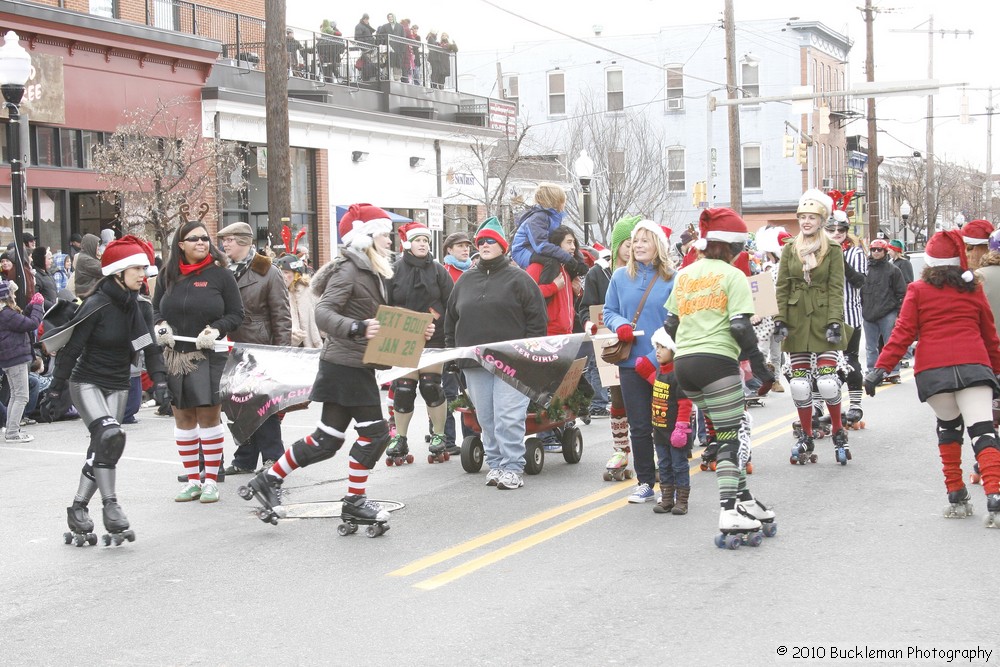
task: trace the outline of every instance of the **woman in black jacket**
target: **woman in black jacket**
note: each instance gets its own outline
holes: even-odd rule
[[[68,341],[58,352],[42,412],[46,420],[58,419],[69,408],[71,398],[90,433],[90,443],[73,502],[67,509],[67,520],[70,532],[65,534],[66,544],[95,544],[94,526],[87,509],[90,500],[99,489],[103,504],[103,522],[108,534],[104,538],[105,545],[134,540],[134,534],[115,494],[116,465],[124,450],[126,435],[120,424],[125,412],[130,382],[130,366],[142,352],[158,400],[166,400],[167,386],[161,350],[153,341],[153,317],[151,303],[139,294],[153,258],[152,246],[131,235],[109,243],[102,257],[102,278],[74,318],[74,325]]]
[[[431,231],[421,223],[413,222],[399,228],[403,252],[393,269],[394,276],[390,291],[390,304],[418,312],[432,314],[436,326],[435,333],[425,347],[444,348],[444,329],[441,322],[454,283],[444,266],[436,262],[431,252]],[[448,408],[442,381],[443,363],[409,373],[395,382],[393,400],[396,431],[392,438],[387,456],[398,463],[409,455],[407,434],[418,390],[426,405],[432,428],[429,450],[438,459],[445,450],[449,455],[460,453],[461,448],[445,441],[444,430]]]
[[[42,294],[44,301],[44,309],[49,309],[55,304],[58,292],[55,279],[52,274],[53,256],[50,247],[38,246],[32,250],[31,260],[35,273],[35,291]]]

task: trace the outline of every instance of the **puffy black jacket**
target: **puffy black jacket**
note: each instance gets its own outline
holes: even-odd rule
[[[906,290],[906,284],[902,274],[899,269],[886,259],[873,260],[869,259],[867,276],[861,289],[862,309],[862,317],[867,321],[874,322],[892,312],[899,312]]]

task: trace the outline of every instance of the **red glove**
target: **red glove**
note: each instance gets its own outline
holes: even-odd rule
[[[656,374],[656,367],[652,364],[648,358],[643,356],[638,358],[635,363],[635,369],[638,374],[652,384],[655,380]]]
[[[597,324],[589,320],[584,323],[584,332],[592,336],[596,334],[598,328]]]
[[[625,324],[620,326],[615,330],[619,341],[630,343],[635,341],[634,330],[630,324]]]
[[[44,302],[44,298],[40,292],[35,292],[29,301],[29,304],[36,305],[42,305]]]

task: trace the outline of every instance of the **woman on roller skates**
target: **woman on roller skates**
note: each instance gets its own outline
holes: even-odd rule
[[[789,353],[791,368],[790,391],[798,413],[801,427],[797,442],[792,449],[792,463],[814,462],[812,384],[814,378],[819,393],[829,409],[836,458],[843,466],[851,458],[847,434],[841,420],[841,382],[838,372],[839,351],[846,349],[844,322],[844,261],[841,246],[824,235],[823,228],[832,212],[833,200],[820,190],[812,189],[805,192],[800,199],[797,214],[800,228],[799,235],[783,247],[776,290],[778,306],[774,335],[783,342],[783,350]]]
[[[453,286],[453,282],[446,268],[435,260],[431,252],[431,231],[421,223],[411,222],[399,228],[403,251],[393,268],[394,277],[391,283],[389,301],[391,305],[423,313],[432,313],[436,333],[427,341],[427,348],[444,348],[444,329],[442,320]],[[407,374],[395,382],[393,399],[396,430],[387,452],[388,462],[406,460],[409,455],[407,433],[418,391],[425,402],[432,427],[429,444],[430,460],[442,460],[445,452],[449,455],[460,454],[461,448],[445,441],[445,427],[448,407],[442,380],[442,363]]]
[[[379,306],[388,303],[388,281],[393,275],[390,255],[392,226],[387,212],[369,204],[353,204],[340,221],[339,232],[343,244],[340,256],[320,269],[313,277],[312,290],[322,295],[316,309],[316,324],[326,337],[310,400],[323,403],[321,418],[312,434],[293,443],[273,466],[258,473],[239,493],[246,501],[256,496],[265,510],[258,516],[265,521],[276,521],[274,508],[281,504],[279,491],[284,479],[293,471],[333,457],[344,444],[348,428],[353,420],[358,437],[350,449],[348,494],[343,497],[342,518],[372,524],[384,524],[390,516],[380,505],[367,499],[366,490],[369,473],[383,455],[389,443],[389,427],[382,414],[379,389],[375,376],[375,368],[362,362],[368,343],[379,331],[379,322],[375,317]],[[434,331],[431,323],[424,335],[429,338]]]
[[[631,233],[637,223],[641,220],[641,216],[628,216],[615,223],[611,233],[611,267],[605,268],[598,263],[588,272],[584,284],[584,289],[579,308],[580,319],[585,323],[585,331],[592,335],[597,332],[597,325],[590,321],[590,306],[604,304],[613,273],[627,264],[631,247]],[[610,400],[610,426],[614,451],[606,466],[606,470],[603,476],[605,481],[619,481],[632,478],[632,471],[628,468],[630,448],[629,437],[629,424],[619,384],[607,387]],[[595,351],[599,355],[600,349]]]
[[[108,244],[101,258],[102,279],[74,316],[75,325],[69,339],[56,356],[52,379],[42,409],[43,418],[48,422],[61,417],[71,404],[75,406],[90,432],[90,441],[75,497],[66,512],[70,532],[65,535],[66,544],[97,543],[93,533],[94,523],[88,514],[88,504],[96,491],[100,490],[103,506],[103,520],[106,531],[105,544],[134,541],[134,534],[116,496],[116,465],[124,450],[127,437],[120,424],[125,412],[130,383],[130,366],[142,352],[146,368],[154,384],[153,393],[159,403],[168,400],[167,381],[161,349],[154,342],[153,310],[148,297],[140,295],[147,271],[154,261],[152,247],[143,240],[127,235]]]
[[[662,228],[652,221],[639,220],[631,233],[631,249],[625,269],[614,272],[610,283],[603,312],[605,326],[616,333],[619,341],[631,344],[628,358],[618,364],[620,385],[628,420],[638,486],[628,500],[631,504],[655,501],[655,478],[653,432],[650,409],[653,389],[635,370],[636,360],[652,355],[651,335],[662,323],[666,313],[664,305],[673,288],[675,272],[670,258],[668,239]]]
[[[945,517],[963,518],[972,514],[970,495],[964,484],[961,463],[963,428],[968,432],[987,498],[987,527],[1000,527],[1000,443],[993,423],[992,400],[1000,395],[1000,345],[992,312],[981,287],[969,269],[961,230],[937,232],[926,246],[925,263],[921,278],[908,286],[899,318],[874,367],[865,378],[865,390],[871,397],[886,375],[902,357],[911,343],[919,336],[914,368],[919,400],[929,405],[937,418],[938,443],[950,506],[945,511]]]
[[[775,534],[774,512],[755,499],[747,487],[746,465],[750,456],[749,439],[740,440],[740,429],[745,407],[738,357],[757,349],[757,337],[750,322],[755,310],[746,274],[730,264],[742,249],[747,237],[747,227],[742,218],[729,208],[703,210],[700,220],[700,239],[696,242],[705,255],[679,272],[666,306],[667,314],[663,327],[677,343],[674,368],[681,390],[713,423],[719,445],[716,473],[720,499],[719,535],[715,545],[736,548],[743,540],[755,546],[760,543],[762,530],[768,536]],[[763,383],[773,382],[773,376],[765,367],[762,355],[751,355],[754,375]]]
[[[243,304],[234,274],[226,268],[227,260],[224,254],[212,244],[205,224],[200,220],[190,220],[179,226],[171,241],[170,252],[162,274],[157,279],[153,297],[153,307],[157,341],[163,347],[175,425],[174,436],[187,478],[174,501],[212,503],[219,500],[218,477],[223,457],[224,428],[221,422],[220,380],[228,357],[228,349],[216,350],[217,341],[240,326],[244,318]],[[200,478],[199,459],[204,463],[204,484]],[[175,335],[193,338],[195,342],[175,340]]]

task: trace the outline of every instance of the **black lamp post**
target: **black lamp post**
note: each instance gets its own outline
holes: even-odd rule
[[[908,219],[912,211],[911,207],[905,199],[900,206],[899,209],[903,224],[903,236],[904,252],[908,252]]]
[[[20,136],[20,121],[19,107],[31,69],[30,55],[19,43],[19,38],[15,32],[9,30],[4,36],[4,43],[0,50],[0,86],[9,118],[7,126],[7,142],[10,160],[12,216],[14,239],[14,251],[15,281],[18,287],[17,302],[23,308],[31,295],[27,294],[24,266],[23,226],[27,191]]]
[[[589,219],[592,208],[592,199],[591,184],[593,176],[594,164],[593,160],[588,155],[586,150],[582,150],[579,156],[574,163],[574,169],[581,186],[583,196],[581,216],[581,222],[583,229],[584,237],[583,241],[585,245],[589,246],[589,227],[594,221]]]

